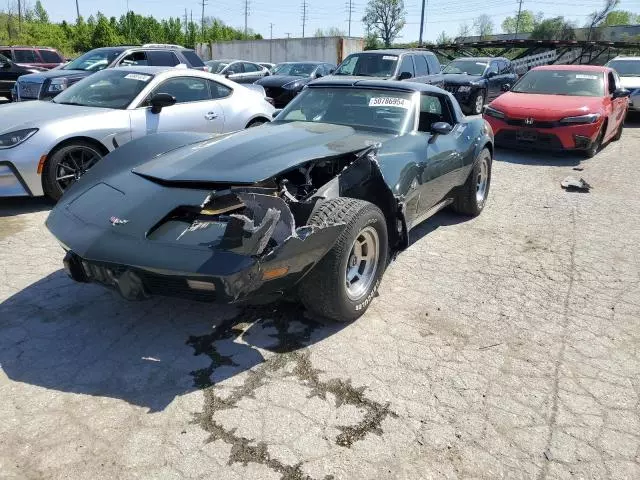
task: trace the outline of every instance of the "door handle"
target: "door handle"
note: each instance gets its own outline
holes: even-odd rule
[[[219,115],[213,112],[209,112],[203,117],[208,120],[213,120],[217,118],[218,116]]]

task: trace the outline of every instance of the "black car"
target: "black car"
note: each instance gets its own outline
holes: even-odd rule
[[[206,66],[209,72],[222,75],[231,80],[237,83],[244,84],[253,83],[262,78],[269,75],[269,69],[262,65],[257,63],[243,60],[231,59],[219,59],[206,62]]]
[[[493,100],[514,85],[518,77],[512,64],[508,59],[501,57],[492,58],[488,57],[467,57],[454,60],[443,69],[445,89],[454,95],[465,112],[469,114],[481,114],[485,104]]]
[[[284,62],[276,65],[273,69],[270,76],[265,77],[259,80],[255,83],[264,87],[266,96],[272,99],[276,108],[282,108],[288,104],[310,81],[331,74],[335,68],[335,65],[321,62]]]
[[[11,93],[18,78],[23,75],[45,71],[45,69],[40,67],[30,67],[18,65],[3,55],[0,54],[0,96],[9,99],[13,98]]]
[[[454,98],[442,89],[412,82],[351,80],[330,77],[312,82],[269,124],[231,134],[215,136],[188,132],[150,135],[114,150],[67,190],[45,223],[67,252],[64,261],[67,272],[78,282],[96,282],[116,289],[127,299],[140,299],[152,295],[176,296],[221,302],[268,301],[286,295],[297,297],[315,314],[343,322],[361,316],[375,296],[388,261],[409,245],[408,231],[448,204],[462,214],[476,216],[483,210],[490,186],[493,148],[492,131],[482,118],[466,119]]]
[[[151,66],[174,66],[185,63],[188,67],[206,71],[206,67],[195,51],[177,46],[162,47],[156,44],[152,46],[125,46],[96,48],[86,53],[65,65],[59,68],[36,74],[24,75],[18,81],[13,95],[15,101],[36,100],[48,100],[78,81],[102,69],[120,66],[138,65]]]
[[[444,81],[441,71],[441,66],[437,57],[433,52],[422,50],[410,50],[390,49],[388,50],[373,50],[352,54],[346,57],[335,70],[334,75],[339,76],[373,77],[390,80],[409,80],[443,87]]]

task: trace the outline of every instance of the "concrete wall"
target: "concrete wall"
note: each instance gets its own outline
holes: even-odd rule
[[[309,37],[307,38],[297,38],[265,40],[254,40],[222,42],[207,44],[198,44],[196,48],[198,53],[203,60],[217,59],[222,58],[240,59],[259,62],[268,62],[275,63],[289,61],[322,61],[335,64],[340,63],[347,55],[364,50],[364,42],[363,38],[349,37]]]

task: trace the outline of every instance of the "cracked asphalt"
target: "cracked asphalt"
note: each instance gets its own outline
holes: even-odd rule
[[[412,245],[388,268],[378,296],[362,319],[347,325],[317,323],[292,303],[243,308],[161,299],[131,304],[99,286],[74,284],[61,270],[62,251],[43,225],[50,205],[40,199],[0,200],[0,478],[32,479],[195,478],[248,479],[455,479],[640,478],[640,178],[639,173],[640,119],[631,119],[621,141],[608,145],[595,159],[498,150],[488,206],[480,217],[470,220],[443,211],[412,232]],[[567,175],[585,178],[593,187],[590,193],[565,192],[559,184]]]

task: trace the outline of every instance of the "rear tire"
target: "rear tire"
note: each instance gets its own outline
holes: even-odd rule
[[[267,121],[263,119],[258,118],[251,121],[246,127],[247,128],[251,128],[260,126],[266,123],[267,123]]]
[[[379,208],[368,202],[350,198],[341,197],[324,201],[310,217],[308,224],[320,227],[331,223],[346,223],[344,228],[330,251],[321,259],[301,282],[298,288],[299,296],[304,306],[312,313],[340,322],[347,322],[355,320],[365,312],[375,295],[387,264],[388,250],[388,238],[385,218]]]
[[[93,144],[89,142],[79,140],[54,149],[47,159],[44,167],[42,179],[43,183],[43,188],[45,195],[56,201],[60,199],[66,189],[76,181],[103,157],[102,151]],[[68,180],[61,177],[69,177]]]
[[[452,204],[452,208],[457,212],[465,215],[476,216],[481,213],[486,203],[490,188],[492,167],[492,158],[491,153],[488,148],[484,148],[480,153],[474,163],[471,173]]]

